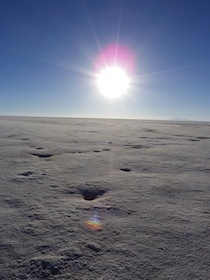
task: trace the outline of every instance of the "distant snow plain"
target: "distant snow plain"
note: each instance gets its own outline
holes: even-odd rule
[[[1,117],[0,124],[0,279],[70,279],[74,280],[93,279],[106,280],[115,279],[208,280],[210,275],[210,122],[178,122],[127,120],[81,119]],[[94,232],[84,224],[93,214],[96,207],[104,229]]]

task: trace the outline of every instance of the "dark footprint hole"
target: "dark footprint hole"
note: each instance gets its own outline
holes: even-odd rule
[[[52,156],[52,154],[46,154],[36,153],[31,154],[40,158],[48,158]]]
[[[81,189],[80,192],[83,196],[84,199],[87,200],[91,200],[89,201],[96,199],[98,197],[103,195],[106,191],[107,190],[101,189]]]
[[[193,142],[200,141],[200,139],[188,139],[188,140]]]
[[[35,149],[40,150],[45,149],[42,147],[38,147]]]
[[[145,132],[159,132],[157,130],[151,129],[144,129]]]
[[[27,171],[20,174],[21,175],[26,177],[29,176],[33,174],[33,172],[29,171]]]
[[[135,149],[141,149],[146,147],[142,145],[133,145],[129,147]]]
[[[95,153],[100,153],[102,151],[98,150],[94,150]]]
[[[130,172],[132,170],[128,168],[122,168],[119,170],[126,172]]]
[[[198,139],[202,139],[200,140],[204,139],[202,140],[209,139],[210,139],[210,137],[201,136],[199,137],[195,137]]]
[[[58,274],[60,269],[59,268],[59,267],[52,263],[49,262],[51,261],[46,261],[44,259],[41,263],[41,265],[44,270],[46,269],[50,271],[51,273],[52,274],[54,275]]]

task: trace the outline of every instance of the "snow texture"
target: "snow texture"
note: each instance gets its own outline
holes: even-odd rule
[[[199,280],[208,280],[210,275],[210,160],[210,123],[188,122],[79,119],[0,117],[0,279],[68,279],[75,280],[96,279],[101,280],[120,279]],[[93,231],[85,226],[85,222],[94,215],[96,207],[100,220],[103,224],[103,230]]]

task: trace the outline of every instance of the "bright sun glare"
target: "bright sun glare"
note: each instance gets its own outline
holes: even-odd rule
[[[99,89],[103,95],[111,99],[115,98],[120,97],[126,93],[128,89],[129,85],[129,78],[126,74],[125,70],[122,68],[115,66],[108,66],[102,70],[101,71],[98,75],[97,79],[97,83],[99,87]]]

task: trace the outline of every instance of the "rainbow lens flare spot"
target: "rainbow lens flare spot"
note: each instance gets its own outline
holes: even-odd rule
[[[97,214],[97,211],[90,219],[85,222],[85,226],[90,229],[92,230],[99,231],[103,229],[103,225],[99,218]]]

